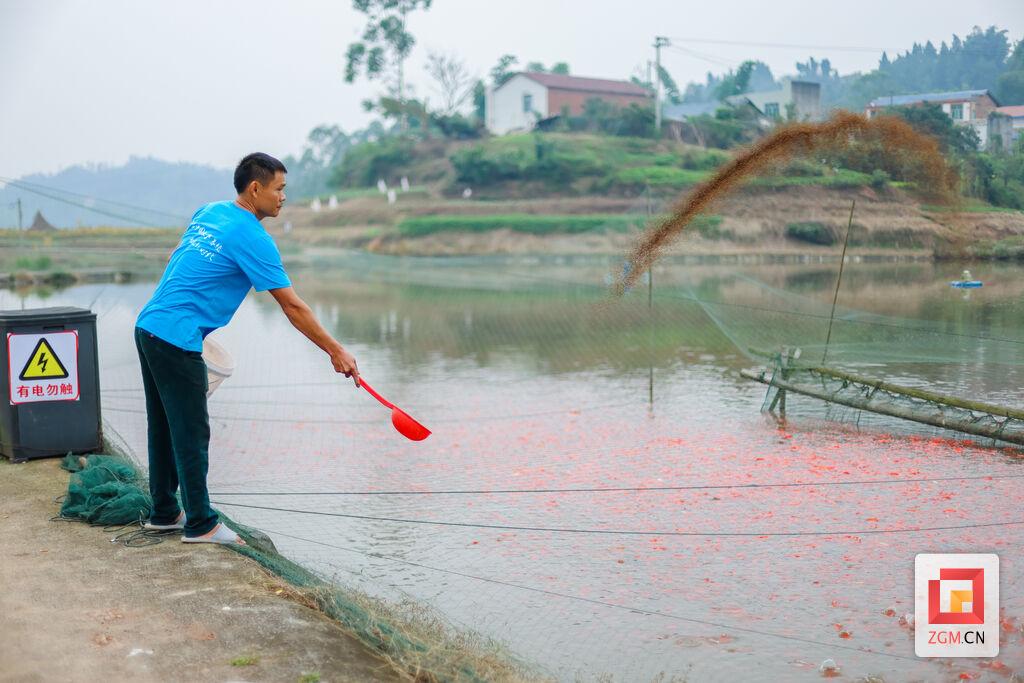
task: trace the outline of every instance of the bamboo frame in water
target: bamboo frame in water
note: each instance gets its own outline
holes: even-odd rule
[[[966,419],[944,416],[934,417],[892,404],[872,402],[873,393],[866,398],[839,396],[805,385],[774,377],[766,378],[764,372],[757,373],[746,370],[740,370],[741,376],[784,391],[788,391],[859,410],[865,410],[879,414],[1020,445],[1024,445],[1024,412],[977,402],[968,401],[930,392],[902,387],[826,368],[804,368],[810,371],[881,390],[890,393],[898,394],[973,411],[998,415],[1010,420],[1021,421],[1021,432],[1005,431],[1006,423],[996,426],[992,426],[976,423]]]
[[[878,389],[890,393],[946,405],[976,412],[982,412],[1012,419],[1024,421],[1024,411],[982,402],[969,400],[925,390],[897,385],[873,378],[858,375],[832,368],[817,366],[807,366],[799,369],[825,375]],[[753,355],[770,358],[774,358],[776,354],[757,349],[748,349]]]

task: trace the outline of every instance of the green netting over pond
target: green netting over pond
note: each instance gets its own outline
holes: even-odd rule
[[[247,547],[225,546],[250,558],[298,589],[298,597],[338,621],[362,641],[420,681],[505,681],[538,680],[495,643],[467,634],[457,634],[447,624],[420,606],[388,604],[352,591],[346,591],[281,555],[267,536],[258,530],[235,522],[222,513],[218,513],[223,521],[246,539]],[[94,454],[86,457],[68,454],[60,465],[72,474],[60,514],[63,519],[76,519],[96,525],[113,526],[131,525],[148,519],[152,507],[146,477],[130,459],[120,455]],[[177,540],[177,533],[161,534],[169,539]]]

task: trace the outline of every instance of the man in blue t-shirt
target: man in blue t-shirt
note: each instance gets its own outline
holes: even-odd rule
[[[137,319],[135,337],[140,358],[147,409],[150,489],[154,508],[145,528],[161,530],[184,530],[184,542],[245,543],[221,522],[210,507],[207,486],[208,452],[210,433],[207,409],[207,370],[201,354],[204,337],[228,323],[250,290],[270,291],[293,326],[329,355],[335,371],[352,378],[358,388],[359,376],[355,358],[320,325],[309,306],[294,292],[275,243],[259,222],[266,217],[276,217],[285,201],[286,169],[280,161],[260,152],[243,157],[233,174],[237,199],[209,204],[196,211],[151,298]],[[174,496],[180,484],[183,512]]]

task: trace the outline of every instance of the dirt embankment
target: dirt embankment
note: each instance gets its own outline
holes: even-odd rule
[[[929,258],[963,255],[971,244],[1024,236],[1024,212],[935,211],[901,190],[841,189],[808,186],[776,189],[749,188],[723,201],[713,210],[722,220],[711,230],[688,229],[667,253],[715,256],[826,256],[841,248],[852,201],[857,200],[849,253],[869,257]],[[417,237],[402,236],[397,227],[404,218],[441,215],[489,215],[528,214],[561,215],[571,214],[646,215],[648,200],[641,198],[577,197],[492,201],[452,200],[402,196],[393,206],[380,197],[365,197],[340,203],[337,208],[313,212],[306,206],[287,208],[277,220],[267,222],[268,228],[283,239],[309,245],[362,248],[380,253],[412,255],[528,254],[621,254],[633,244],[639,232],[604,232],[536,235],[501,229],[482,232],[443,232]],[[804,224],[832,234],[833,244],[818,244],[793,237],[793,224]],[[651,202],[652,210],[668,210],[677,198],[669,197]],[[285,236],[284,224],[292,228]]]
[[[0,613],[4,634],[0,641],[0,681],[301,681],[391,681],[408,680],[321,613],[288,598],[298,593],[244,557],[216,546],[185,546],[174,537],[155,547],[131,548],[111,544],[102,529],[76,523],[48,521],[60,509],[53,499],[66,490],[68,476],[53,459],[13,465],[0,456]]]

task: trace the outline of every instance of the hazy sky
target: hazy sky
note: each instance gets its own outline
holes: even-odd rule
[[[368,122],[360,102],[381,90],[379,82],[346,84],[342,75],[344,48],[361,32],[363,20],[347,0],[0,0],[0,176],[14,177],[33,172],[51,172],[81,162],[121,163],[136,155],[230,166],[245,153],[258,149],[280,156],[299,152],[311,127],[331,122],[349,131]],[[413,15],[408,25],[418,41],[406,71],[419,96],[431,94],[423,60],[430,49],[457,53],[482,77],[503,53],[516,54],[522,63],[568,61],[574,74],[624,79],[653,57],[653,36],[668,35],[682,48],[702,53],[704,59],[673,49],[663,51],[663,62],[681,85],[749,58],[766,60],[777,76],[794,72],[793,63],[811,54],[829,57],[841,73],[874,68],[880,52],[828,49],[824,46],[884,48],[896,52],[918,42],[948,40],[953,33],[964,35],[975,25],[1005,27],[1013,41],[1024,35],[1024,0],[982,0],[949,4],[928,0],[860,0],[840,3],[828,0],[714,1],[660,0],[435,0],[431,10]],[[699,39],[823,46],[819,49],[792,49],[695,42]]]

